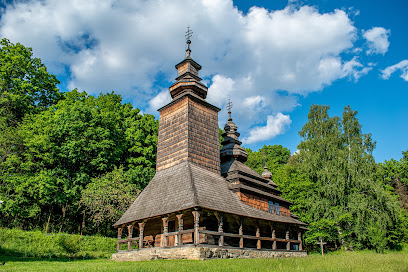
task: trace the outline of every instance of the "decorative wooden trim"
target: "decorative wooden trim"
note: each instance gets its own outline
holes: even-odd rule
[[[139,249],[142,249],[143,248],[144,232],[144,228],[146,224],[146,222],[140,222],[142,223],[138,223],[139,227]]]
[[[167,236],[168,230],[168,217],[164,217],[163,219],[162,217],[163,225],[163,232],[161,242],[162,243],[161,246],[163,247],[167,247],[168,240]]]
[[[182,238],[183,232],[182,234],[183,230],[183,214],[181,213],[182,214],[178,214],[176,215],[178,222],[178,246],[181,246],[183,244],[183,240]]]
[[[120,248],[120,244],[123,228],[118,228],[118,233],[117,248],[117,252],[119,252]]]
[[[129,225],[127,226],[128,230],[128,251],[130,251],[132,246],[131,240],[133,235],[133,225]]]
[[[194,244],[197,245],[199,244],[199,224],[200,212],[196,210],[194,211],[192,211],[192,212],[194,219]]]

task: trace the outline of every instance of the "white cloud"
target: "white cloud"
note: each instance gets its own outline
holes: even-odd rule
[[[170,92],[166,89],[164,90],[163,90],[159,93],[153,98],[148,102],[149,106],[149,112],[153,112],[164,106],[170,102],[171,100]]]
[[[388,48],[390,44],[388,40],[391,31],[381,27],[374,27],[369,30],[365,31],[363,34],[363,36],[367,41],[369,49],[365,52],[368,54],[382,54],[384,55],[388,50]]]
[[[408,81],[408,60],[402,60],[402,61],[394,65],[388,67],[383,70],[381,70],[382,75],[380,76],[384,79],[389,79],[392,73],[396,72],[398,70],[402,71],[400,77],[402,78],[406,81]]]
[[[305,95],[311,92],[318,91],[339,79],[350,77],[357,80],[371,69],[355,58],[343,56],[360,53],[354,46],[358,31],[345,11],[337,9],[328,13],[321,13],[316,8],[302,5],[302,1],[290,1],[285,9],[269,11],[263,8],[253,7],[245,15],[234,6],[232,0],[150,0],[118,1],[112,0],[88,1],[68,0],[64,1],[52,0],[36,1],[32,0],[8,6],[0,20],[0,35],[33,48],[35,55],[42,58],[51,72],[68,78],[68,87],[87,91],[94,94],[113,90],[127,97],[132,97],[135,107],[140,107],[152,113],[170,99],[167,90],[163,91],[163,81],[172,82],[176,76],[174,65],[184,58],[184,32],[188,24],[194,32],[192,40],[192,57],[204,67],[200,74],[209,85],[208,101],[223,109],[229,97],[234,103],[233,115],[242,131],[280,112],[289,112],[298,105],[298,94]],[[219,118],[222,125],[227,119],[224,109]],[[155,84],[161,80],[160,88]]]
[[[264,141],[273,138],[278,135],[284,133],[285,130],[292,122],[289,115],[285,115],[279,112],[276,116],[270,115],[267,117],[267,121],[266,126],[259,126],[252,129],[248,137],[243,139],[243,143],[247,144],[256,143],[254,142]]]
[[[355,56],[352,60],[345,62],[342,68],[342,73],[343,77],[344,77],[348,76],[352,78],[356,81],[362,76],[366,75],[371,69],[372,71],[372,67],[366,67],[358,61],[356,57]],[[368,65],[372,66],[372,64]]]

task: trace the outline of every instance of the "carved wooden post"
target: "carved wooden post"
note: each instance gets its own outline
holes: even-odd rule
[[[118,232],[117,247],[117,252],[119,252],[120,248],[120,242],[122,234],[122,232],[123,228],[118,228]]]
[[[239,235],[241,235],[239,245],[240,248],[243,248],[244,247],[243,242],[243,236],[242,238],[243,232],[243,218],[241,217],[239,221],[240,225],[239,230]]]
[[[146,223],[144,222],[140,222],[142,223],[138,223],[139,227],[139,249],[142,249],[143,248],[144,234],[144,228]]]
[[[194,211],[192,211],[194,219],[194,244],[197,245],[199,244],[199,222],[200,212],[196,210]]]
[[[129,240],[132,238],[133,234],[133,225],[129,225],[128,227],[127,225],[128,231],[128,250],[129,252],[132,248],[130,247],[132,247],[131,242],[133,241]]]
[[[287,246],[286,247],[287,250],[290,250],[290,244],[289,240],[290,236],[289,230],[287,230],[286,233]]]
[[[162,242],[162,247],[167,247],[167,243],[168,239],[167,235],[168,233],[168,217],[164,217],[163,219],[162,217],[163,225],[163,230],[162,239],[161,244]]]
[[[298,234],[299,247],[299,251],[302,251],[303,250],[302,245],[302,235],[299,229]]]
[[[256,237],[260,237],[260,228],[257,224],[256,229]],[[261,249],[261,241],[259,238],[257,241],[257,249]]]
[[[271,224],[272,232],[272,239],[277,239],[276,238],[276,231],[273,224],[272,226]],[[275,240],[273,242],[273,244],[272,249],[275,250],[277,249],[277,244]]]
[[[220,234],[219,242],[219,246],[224,246],[224,242],[223,227],[223,222],[224,218],[222,214],[220,215],[217,216],[217,217],[219,224],[218,231]]]
[[[180,246],[184,243],[183,242],[181,231],[183,231],[183,214],[180,214],[176,215],[176,216],[178,220],[178,240],[179,238],[178,246]]]

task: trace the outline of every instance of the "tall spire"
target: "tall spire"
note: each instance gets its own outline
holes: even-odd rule
[[[220,152],[221,161],[228,161],[232,159],[235,159],[244,163],[247,159],[248,155],[245,151],[241,145],[242,144],[239,140],[240,133],[237,132],[237,126],[232,120],[231,114],[232,104],[230,100],[228,100],[227,107],[229,117],[228,121],[224,127],[225,133],[221,134],[224,138],[223,142],[221,143],[223,147]]]
[[[201,70],[201,66],[191,58],[191,48],[190,50],[191,38],[193,33],[189,26],[185,34],[187,47],[186,51],[186,55],[185,59],[175,66],[178,71],[178,76],[175,83],[169,88],[171,96],[173,100],[181,97],[187,94],[192,95],[201,99],[205,99],[207,95],[208,90],[207,86],[200,82],[202,80],[199,76],[199,70]]]

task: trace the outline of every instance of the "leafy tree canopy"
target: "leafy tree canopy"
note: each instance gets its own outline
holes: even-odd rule
[[[53,104],[62,97],[56,85],[60,83],[54,75],[48,73],[46,68],[39,58],[33,58],[32,49],[24,46],[18,43],[14,44],[4,38],[0,42],[0,122],[9,126],[16,126],[23,118],[28,113],[34,113],[44,109]]]
[[[64,94],[64,98],[55,105],[40,113],[28,115],[19,128],[18,133],[22,140],[23,150],[8,157],[3,164],[7,170],[3,175],[6,191],[4,192],[5,202],[3,209],[6,214],[5,220],[12,218],[19,224],[36,224],[47,219],[51,213],[54,221],[65,228],[65,220],[70,220],[70,227],[80,224],[77,214],[81,212],[81,206],[77,203],[80,199],[82,190],[95,178],[102,176],[118,167],[122,167],[132,184],[138,189],[144,188],[154,174],[158,123],[152,115],[142,114],[129,104],[122,104],[121,97],[112,93],[95,97],[74,90]]]

